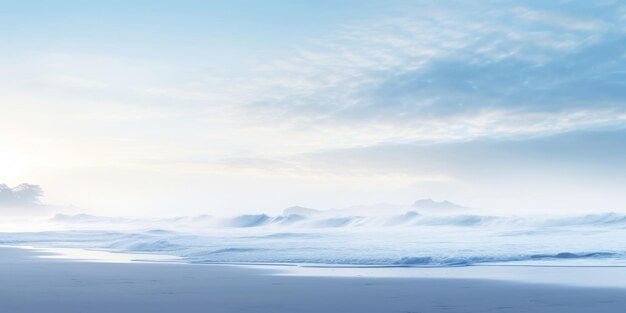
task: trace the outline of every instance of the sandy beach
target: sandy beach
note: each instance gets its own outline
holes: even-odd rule
[[[40,258],[45,252],[16,248],[0,248],[0,312],[13,313],[135,312],[390,312],[622,312],[626,304],[626,289],[535,284],[496,280],[438,278],[364,277],[335,277],[276,275],[281,269],[255,268],[220,265],[198,265],[163,263],[106,263],[75,260]]]

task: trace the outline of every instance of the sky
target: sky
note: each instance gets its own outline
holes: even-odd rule
[[[165,216],[188,214],[237,214],[245,212],[277,212],[294,204],[323,209],[375,203],[409,203],[422,198],[444,199],[472,207],[514,214],[531,212],[626,211],[626,5],[616,1],[102,1],[0,1],[0,182],[8,191],[23,183],[41,186],[44,195],[37,202],[98,215]]]

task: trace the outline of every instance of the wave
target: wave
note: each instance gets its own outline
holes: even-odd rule
[[[578,254],[569,252],[561,252],[553,255],[547,254],[530,255],[530,259],[571,259],[592,258],[596,258],[613,257],[617,255],[616,253],[608,252],[603,252],[581,253]]]
[[[538,264],[608,264],[615,262],[626,265],[626,249],[618,238],[626,238],[626,216],[615,212],[557,217],[536,216],[532,217],[502,216],[483,214],[428,214],[411,208],[373,215],[337,210],[325,211],[296,207],[285,211],[282,215],[252,214],[227,217],[202,216],[161,219],[121,219],[82,215],[57,215],[52,220],[54,226],[88,230],[30,233],[0,233],[0,244],[54,247],[72,247],[127,252],[163,253],[177,256],[190,263],[230,262],[239,263],[294,263],[390,266],[461,266],[515,262]]]
[[[270,219],[269,215],[261,214],[256,215],[243,215],[232,218],[227,224],[230,227],[255,227],[263,225],[267,223]]]
[[[435,225],[458,226],[473,226],[487,224],[492,223],[496,221],[503,221],[507,219],[493,216],[469,215],[454,215],[456,216],[431,217],[427,217],[417,221],[416,225]]]
[[[345,227],[359,221],[363,219],[363,217],[336,217],[334,218],[330,218],[326,219],[318,220],[311,224],[315,227],[320,227],[325,228],[330,227],[334,228],[341,227]]]
[[[258,251],[262,249],[250,248],[226,248],[224,249],[220,249],[208,252],[206,254],[215,254],[234,253],[249,252],[254,251]]]
[[[555,254],[514,255],[510,256],[484,256],[462,257],[404,257],[399,260],[394,262],[395,265],[412,266],[466,266],[480,264],[501,263],[525,261],[546,260],[571,259],[591,259],[612,258],[618,256],[618,254],[613,252],[598,252],[582,253],[560,252]]]
[[[394,216],[390,218],[384,222],[384,226],[393,226],[406,225],[406,224],[414,221],[420,214],[414,211],[410,211],[398,216]]]
[[[174,231],[159,229],[152,229],[145,232],[146,234],[163,235],[173,234],[175,233]]]
[[[316,235],[315,234],[307,233],[275,233],[271,234],[258,236],[246,236],[241,238],[252,239],[290,239],[305,238],[309,238],[316,237]]]
[[[472,214],[434,215],[422,214],[416,211],[407,211],[401,214],[377,215],[342,215],[340,210],[330,211],[320,211],[304,208],[296,207],[284,210],[289,214],[274,216],[266,214],[248,214],[225,218],[216,218],[212,216],[204,215],[192,217],[180,217],[161,219],[130,219],[110,217],[103,217],[83,214],[73,215],[58,214],[49,221],[56,223],[94,227],[99,224],[102,228],[117,227],[146,227],[166,230],[175,229],[183,229],[187,227],[202,228],[224,228],[286,227],[311,228],[374,227],[414,227],[437,226],[472,227],[490,227],[494,226],[509,228],[513,231],[520,231],[519,227],[533,228],[550,228],[583,226],[604,227],[626,225],[626,215],[611,212],[607,213],[560,217],[518,217]]]
[[[139,232],[73,231],[26,233],[0,233],[0,244],[11,245],[26,245],[38,247],[53,247],[99,249],[117,252],[133,252],[170,254],[190,263],[293,263],[380,266],[415,266],[434,267],[502,263],[523,261],[532,264],[567,264],[572,261],[602,264],[618,261],[626,265],[626,250],[616,238],[623,238],[626,234],[626,229],[621,227],[599,232],[587,232],[570,229],[566,232],[540,232],[530,235],[502,236],[500,231],[492,231],[490,227],[468,228],[417,228],[411,227],[388,230],[351,229],[347,231],[331,228],[312,231],[304,229],[294,232],[277,232],[273,229],[252,227],[243,229],[226,229],[222,232],[214,231],[207,233],[185,233],[159,229],[151,229]],[[358,225],[359,218],[336,221],[339,228]]]
[[[554,219],[548,219],[543,225],[550,226],[567,226],[590,225],[611,225],[622,224],[626,223],[626,215],[618,214],[614,212],[607,212],[609,213],[595,214],[590,214],[579,216],[569,217],[565,217]]]
[[[533,265],[537,261],[555,260],[556,261],[574,259],[600,259],[616,258],[618,254],[610,252],[603,252],[581,253],[562,252],[554,254],[536,255],[482,256],[459,256],[453,257],[431,256],[403,257],[398,259],[384,258],[326,257],[319,255],[310,257],[294,256],[279,258],[270,257],[271,251],[263,249],[249,248],[228,248],[218,250],[187,255],[186,260],[191,263],[238,263],[261,264],[265,263],[286,264],[314,264],[330,266],[375,266],[398,267],[452,267],[495,264],[502,265],[512,262],[529,262],[522,265]],[[554,263],[564,265],[568,263]]]
[[[126,242],[122,243],[115,243],[109,246],[110,249],[121,249],[125,251],[134,252],[138,251],[145,252],[162,252],[180,250],[184,249],[185,247],[181,245],[171,243],[167,240],[159,239],[160,240],[143,241],[139,241],[131,243]]]
[[[307,219],[307,217],[299,214],[289,214],[287,215],[279,216],[273,219],[271,223],[282,225],[290,225],[303,221]]]

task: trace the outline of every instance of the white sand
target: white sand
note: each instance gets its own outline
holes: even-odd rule
[[[102,263],[36,258],[41,251],[12,248],[0,248],[0,313],[38,313],[157,312],[278,312],[358,312],[362,313],[373,312],[573,312],[624,312],[626,305],[626,289],[580,287],[508,282],[495,280],[436,278],[407,278],[283,276],[271,275],[271,270],[245,268],[230,266],[145,263]]]

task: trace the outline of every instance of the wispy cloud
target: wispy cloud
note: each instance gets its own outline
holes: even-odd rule
[[[261,67],[263,77],[251,83],[257,90],[247,107],[273,122],[293,122],[298,128],[309,127],[317,131],[322,127],[333,129],[356,127],[376,138],[383,135],[377,130],[384,128],[387,132],[382,141],[400,137],[406,140],[441,139],[490,135],[499,136],[541,132],[568,131],[578,127],[623,123],[626,63],[623,56],[624,46],[623,34],[613,32],[620,22],[609,13],[608,19],[601,21],[585,16],[571,16],[521,7],[506,9],[495,7],[480,11],[469,4],[460,9],[415,11],[402,18],[386,19],[352,25],[318,42],[315,46],[297,50],[294,57],[269,63]],[[447,121],[449,133],[438,132]]]
[[[615,4],[578,3],[567,10],[537,5],[532,7],[495,2],[487,4],[460,2],[454,6],[423,4],[405,10],[402,14],[348,23],[336,31],[284,52],[285,58],[242,61],[242,69],[216,76],[215,68],[204,68],[198,60],[185,60],[175,64],[102,56],[75,56],[58,53],[47,55],[21,75],[29,75],[27,89],[38,88],[37,94],[54,96],[56,106],[72,106],[69,114],[88,119],[133,115],[132,122],[143,122],[146,130],[154,128],[153,124],[167,114],[173,122],[185,120],[185,125],[175,130],[182,136],[208,138],[217,128],[227,137],[231,151],[244,147],[261,155],[271,151],[281,154],[394,142],[459,140],[488,136],[498,137],[547,134],[591,127],[623,125],[626,108],[626,85],[625,34],[619,31],[624,22]],[[601,20],[583,12],[603,12]],[[100,109],[97,117],[92,114],[94,105]],[[274,139],[253,138],[255,134]]]

